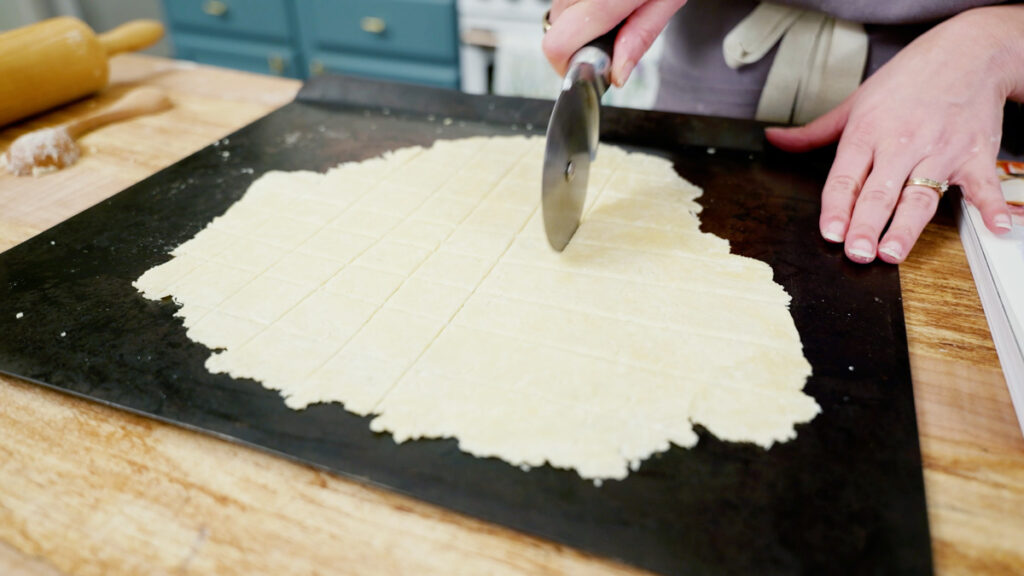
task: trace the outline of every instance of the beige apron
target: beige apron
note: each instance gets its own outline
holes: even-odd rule
[[[822,13],[763,2],[724,38],[723,51],[727,65],[734,69],[760,60],[778,43],[779,47],[763,88],[755,117],[765,122],[804,124],[825,113],[839,104],[860,85],[867,59],[868,40],[862,24],[833,18]]]

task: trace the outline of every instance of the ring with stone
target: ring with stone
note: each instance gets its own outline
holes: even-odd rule
[[[930,188],[938,192],[940,199],[949,188],[949,181],[938,181],[930,178],[912,177],[907,180],[905,187],[910,186],[920,186]]]
[[[552,25],[550,19],[550,9],[545,14],[543,20],[543,29],[545,33],[550,29]]]

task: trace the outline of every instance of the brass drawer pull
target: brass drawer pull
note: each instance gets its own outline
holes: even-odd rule
[[[278,75],[282,75],[284,71],[285,66],[283,57],[279,55],[275,54],[270,54],[267,59],[269,69],[273,74]]]
[[[203,12],[214,17],[220,17],[226,14],[229,8],[227,4],[219,0],[207,0],[202,7]]]
[[[313,60],[310,64],[310,74],[314,76],[318,76],[323,74],[325,70],[325,67],[322,61],[317,60]]]
[[[379,35],[383,34],[387,28],[387,24],[385,20],[377,17],[365,17],[361,19],[360,24],[361,29],[367,33]]]

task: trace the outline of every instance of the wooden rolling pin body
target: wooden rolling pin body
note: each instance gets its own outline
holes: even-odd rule
[[[141,49],[158,41],[163,36],[163,26],[160,22],[143,20],[130,22],[98,37],[87,24],[74,18],[63,17],[48,20],[0,34],[0,126],[91,94],[105,87],[108,79],[108,58],[116,53]]]

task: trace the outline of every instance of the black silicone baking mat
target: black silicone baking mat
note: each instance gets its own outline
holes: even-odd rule
[[[0,255],[0,371],[81,396],[270,451],[490,521],[657,572],[687,574],[931,574],[930,541],[897,267],[885,265],[857,266],[844,259],[840,248],[826,245],[817,234],[818,196],[828,167],[829,155],[793,157],[765,149],[759,126],[745,122],[613,109],[604,111],[603,139],[672,157],[680,174],[704,188],[702,228],[729,239],[735,252],[768,262],[792,298],[792,312],[814,372],[806,388],[824,410],[812,423],[798,427],[798,439],[767,449],[722,442],[702,430],[699,446],[688,450],[675,448],[650,459],[626,479],[598,487],[570,472],[544,467],[525,472],[494,459],[478,459],[460,452],[452,440],[420,441],[397,446],[389,435],[370,432],[367,419],[348,414],[338,405],[318,405],[297,413],[256,382],[209,374],[202,365],[211,351],[187,338],[171,301],[155,302],[142,298],[130,284],[241,197],[251,182],[267,170],[323,170],[344,161],[364,159],[398,147],[479,134],[543,134],[551,102],[476,96],[376,81],[329,77],[308,83],[295,102],[57,226]]]

